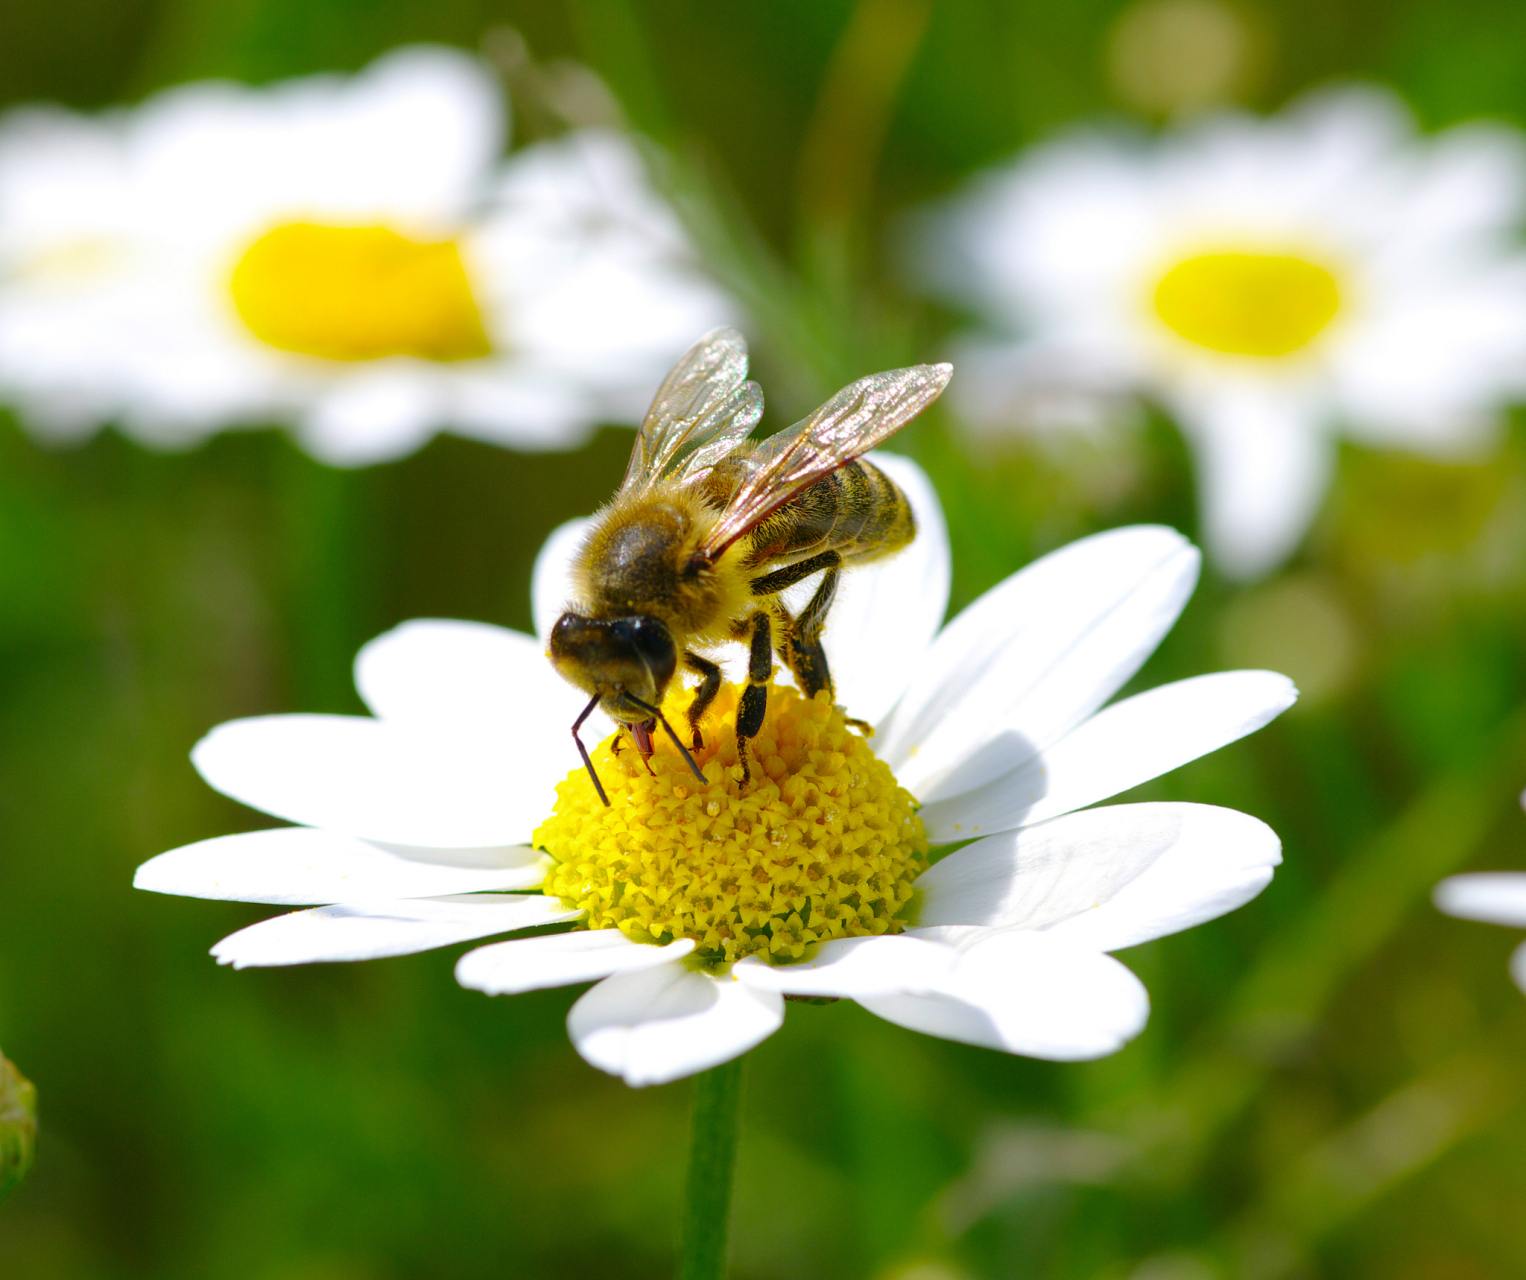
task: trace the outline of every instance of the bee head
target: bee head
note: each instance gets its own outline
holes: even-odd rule
[[[558,672],[579,688],[599,697],[607,713],[623,723],[636,724],[652,719],[652,708],[659,704],[677,667],[677,648],[668,627],[658,618],[644,615],[597,621],[569,612],[560,616],[550,636],[549,655]]]

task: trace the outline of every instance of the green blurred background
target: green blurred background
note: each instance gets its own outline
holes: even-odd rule
[[[526,456],[445,437],[408,461],[351,474],[322,469],[273,431],[227,436],[184,456],[151,455],[111,433],[72,451],[41,450],[0,419],[0,1045],[40,1087],[42,1131],[33,1177],[0,1211],[0,1276],[39,1280],[387,1280],[667,1275],[672,1267],[689,1085],[633,1092],[578,1060],[561,1025],[574,991],[489,1000],[454,986],[449,955],[237,975],[210,962],[208,945],[263,910],[133,893],[132,868],[161,849],[262,823],[200,783],[185,757],[205,729],[232,716],[287,710],[358,711],[348,663],[362,641],[410,616],[470,617],[528,628],[528,568],[545,533],[608,495],[622,470],[630,434],[611,427],[577,454]],[[1139,793],[1230,804],[1269,820],[1285,838],[1287,863],[1263,898],[1222,921],[1125,954],[1153,992],[1151,1027],[1117,1057],[1086,1066],[1039,1063],[915,1036],[851,1006],[794,1007],[784,1030],[751,1055],[733,1251],[738,1277],[1075,1277],[1093,1280],[1332,1277],[1473,1280],[1526,1276],[1526,1003],[1505,975],[1510,934],[1439,917],[1426,895],[1452,869],[1526,866],[1526,437],[1525,420],[1488,466],[1445,466],[1349,448],[1321,521],[1291,568],[1251,589],[1208,580],[1137,686],[1233,664],[1280,667],[1306,687],[1305,703],[1267,730]],[[673,157],[669,176],[722,276],[743,294],[775,425],[853,376],[934,355],[957,321],[899,293],[890,250],[897,214],[1073,117],[1132,110],[1109,67],[1122,8],[1111,0],[785,0],[727,7],[684,0],[6,0],[0,11],[0,102],[122,103],[179,80],[222,74],[254,81],[361,65],[395,44],[430,39],[498,53],[525,123],[538,119],[508,25],[539,59],[578,58],[602,73],[634,123]],[[971,443],[935,412],[902,437],[939,483],[953,526],[956,607],[1043,551],[1095,529],[1147,518],[1192,531],[1191,474],[1173,427],[1159,419],[1115,446]],[[1428,128],[1486,114],[1526,123],[1526,8],[1499,0],[1287,0],[1240,11],[1259,49],[1239,94],[1260,109],[1330,77],[1377,77],[1403,90]]]

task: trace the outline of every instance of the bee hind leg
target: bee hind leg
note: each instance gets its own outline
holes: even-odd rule
[[[821,637],[827,614],[834,600],[840,574],[837,566],[828,568],[811,600],[787,628],[781,654],[805,696],[813,697],[823,689],[831,696],[833,688],[827,657]]]
[[[742,784],[745,788],[751,780],[747,749],[748,740],[757,735],[763,725],[767,700],[767,683],[773,671],[772,626],[769,614],[760,611],[754,617],[749,648],[748,683],[739,702],[736,724],[738,758],[743,770]]]
[[[722,672],[718,665],[692,652],[686,652],[684,656],[685,665],[700,675],[702,679],[688,711],[688,718],[692,733],[692,749],[698,750],[704,745],[699,721],[716,697],[720,687]]]

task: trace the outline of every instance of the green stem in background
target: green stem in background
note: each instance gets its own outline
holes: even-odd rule
[[[738,1135],[742,1069],[741,1057],[698,1075],[695,1080],[689,1169],[686,1190],[678,1280],[722,1280],[726,1272],[726,1249]]]
[[[294,704],[306,711],[343,712],[353,710],[354,695],[350,672],[357,644],[365,637],[364,598],[370,580],[367,551],[361,533],[362,479],[357,473],[321,465],[292,445],[278,456],[276,479],[287,595],[285,614],[291,620],[290,651],[292,655]]]

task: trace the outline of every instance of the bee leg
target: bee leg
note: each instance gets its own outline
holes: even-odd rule
[[[747,754],[747,742],[759,732],[763,724],[767,699],[767,683],[772,674],[773,667],[771,619],[767,613],[759,612],[754,617],[749,653],[748,682],[739,704],[736,723],[738,757],[743,769],[742,783],[745,788],[750,782],[750,769]]]
[[[718,665],[692,652],[685,652],[684,659],[686,666],[701,675],[702,680],[688,711],[688,718],[692,732],[692,749],[699,750],[704,744],[699,724],[702,716],[716,697],[720,687],[722,672]]]
[[[626,728],[638,750],[639,757],[650,776],[656,776],[650,764],[650,757],[654,749],[651,734],[656,722],[653,720],[626,725]]]
[[[805,697],[813,697],[818,691],[825,690],[831,695],[833,687],[826,654],[821,637],[827,614],[834,600],[840,574],[837,566],[828,568],[811,600],[789,628],[783,646],[783,655]]]
[[[834,550],[829,550],[751,580],[749,585],[754,595],[773,595],[823,570],[837,570],[843,562],[840,553]]]

